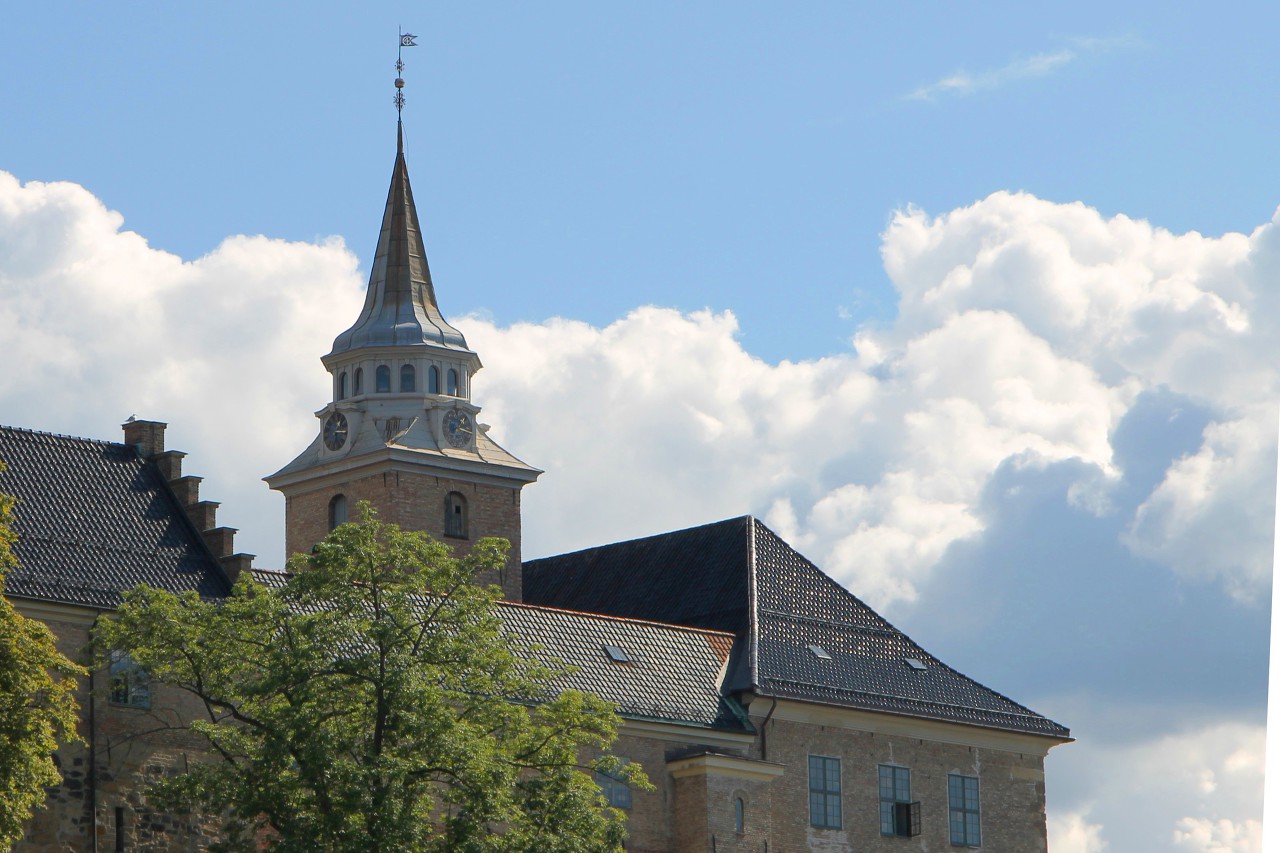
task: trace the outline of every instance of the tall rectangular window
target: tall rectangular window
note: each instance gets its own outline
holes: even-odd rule
[[[841,797],[840,759],[810,755],[809,760],[809,795],[811,826],[838,829],[842,827]]]
[[[119,650],[113,650],[110,655],[109,674],[109,701],[112,704],[145,709],[150,709],[150,689],[149,678],[145,670],[138,666],[129,655]]]
[[[978,777],[949,774],[948,779],[950,840],[952,845],[962,845],[976,847],[981,845],[979,790],[979,782]]]
[[[881,835],[900,836],[912,835],[911,811],[910,768],[894,765],[879,765],[878,771]]]
[[[597,770],[594,774],[594,780],[601,790],[608,804],[615,808],[628,810],[632,808],[632,792],[625,779]]]

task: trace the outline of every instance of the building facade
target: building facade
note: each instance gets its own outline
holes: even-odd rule
[[[1044,756],[1070,739],[1069,730],[950,668],[832,580],[759,521],[749,516],[522,563],[520,495],[542,473],[497,445],[470,393],[481,360],[438,308],[399,133],[396,158],[364,307],[321,361],[332,377],[332,398],[316,412],[316,436],[307,449],[265,481],[286,497],[286,552],[306,552],[368,500],[384,520],[437,536],[463,553],[481,536],[501,536],[513,542],[510,561],[492,580],[503,587],[502,617],[512,643],[538,647],[575,668],[563,686],[595,692],[614,703],[625,721],[615,753],[643,765],[656,789],[645,793],[599,778],[605,797],[628,813],[631,851],[934,851],[956,848],[1032,853],[1046,849]],[[106,617],[138,582],[217,600],[247,570],[269,583],[274,576],[234,549],[235,530],[216,524],[217,504],[199,495],[199,478],[183,472],[183,454],[165,448],[163,423],[130,420],[122,442],[94,441],[0,427],[0,490],[17,495],[18,568],[6,589],[21,611],[53,626],[64,652],[79,657],[95,620]],[[188,698],[113,661],[82,686],[85,746],[65,749],[57,756],[66,779],[31,825],[20,850],[201,850],[212,840],[212,821],[159,814],[147,806],[145,783],[203,758],[200,743],[172,730],[172,723],[197,712]]]

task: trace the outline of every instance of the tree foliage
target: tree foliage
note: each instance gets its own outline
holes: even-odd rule
[[[262,843],[275,851],[618,851],[625,831],[621,813],[602,805],[599,789],[581,764],[583,757],[600,755],[614,739],[618,722],[613,708],[595,696],[553,690],[557,671],[512,653],[494,605],[500,591],[473,583],[477,573],[502,566],[508,545],[501,539],[481,539],[465,559],[455,558],[448,547],[428,537],[376,521],[366,506],[360,523],[341,525],[309,555],[294,557],[287,581],[264,586],[245,573],[227,601],[215,603],[141,587],[100,628],[103,647],[125,650],[156,679],[198,696],[205,714],[189,726],[207,740],[216,759],[193,766],[187,774],[159,783],[155,793],[162,804],[226,815],[226,850],[249,850]],[[607,756],[597,759],[614,772],[629,772]],[[648,786],[638,769],[632,772],[634,784]]]
[[[22,836],[24,824],[45,800],[48,788],[62,781],[52,756],[58,744],[76,740],[77,704],[75,698],[75,677],[87,672],[58,652],[52,632],[43,623],[20,615],[3,595],[5,575],[17,565],[12,548],[16,538],[12,528],[14,498],[0,493],[0,850],[8,850]]]

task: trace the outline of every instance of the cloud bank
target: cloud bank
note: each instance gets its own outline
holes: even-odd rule
[[[912,208],[897,213],[882,238],[884,266],[900,296],[893,323],[860,331],[847,351],[810,361],[766,363],[744,350],[728,310],[685,313],[644,305],[602,328],[563,318],[502,328],[477,316],[455,319],[487,366],[475,381],[476,399],[499,442],[548,473],[525,494],[525,556],[538,556],[753,512],[859,595],[891,615],[934,602],[959,570],[953,555],[965,548],[981,563],[990,532],[1010,527],[1021,489],[1042,479],[1062,491],[1059,521],[1109,531],[1124,572],[1144,571],[1171,594],[1159,606],[1178,609],[1221,599],[1203,631],[1229,631],[1267,606],[1274,493],[1280,231],[1273,220],[1247,235],[1174,234],[1141,221],[1003,191],[937,217]],[[319,427],[310,414],[327,400],[328,382],[318,358],[358,311],[363,283],[356,259],[337,238],[311,245],[237,235],[193,262],[153,249],[91,194],[74,184],[25,184],[0,172],[0,346],[0,423],[112,439],[129,414],[170,421],[171,446],[191,452],[187,470],[205,477],[204,497],[224,502],[219,522],[243,529],[238,544],[271,567],[281,565],[282,501],[258,479],[291,459]],[[1160,784],[1168,791],[1135,828],[1124,812],[1089,800],[1098,768],[1069,758],[1108,754],[1088,741],[1054,751],[1050,773],[1053,832],[1064,850],[1254,850],[1259,802],[1240,780],[1255,772],[1205,758],[1191,771],[1167,766],[1167,752],[1207,740],[1237,756],[1257,708],[1215,708],[1215,695],[1164,708],[1161,725],[1133,734],[1108,775],[1132,790]],[[1095,710],[1111,698],[1089,671],[1061,672],[1061,694],[1087,697],[1063,722],[1104,741],[1110,730]],[[1048,631],[1067,617],[1043,596],[1009,605]],[[1158,634],[1168,613],[1137,600],[1130,616]],[[1059,663],[1029,644],[1025,671],[1048,671]],[[1064,572],[1051,581],[1071,585],[1070,569],[1027,564],[1011,572]],[[1047,713],[1014,682],[995,685]],[[929,619],[954,623],[965,615],[934,608]]]

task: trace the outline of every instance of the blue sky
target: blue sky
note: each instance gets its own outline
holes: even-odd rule
[[[0,423],[110,439],[130,413],[169,421],[171,439],[261,566],[281,563],[281,501],[258,481],[306,445],[328,390],[319,357],[356,313],[394,156],[393,66],[397,25],[420,36],[406,53],[406,149],[440,304],[486,361],[473,390],[500,443],[547,472],[525,495],[527,557],[753,512],[956,668],[1072,727],[1080,741],[1049,756],[1050,834],[1057,852],[1259,851],[1263,732],[1280,355],[1280,173],[1270,166],[1280,134],[1273,40],[1280,14],[1264,4],[1203,8],[1078,3],[1059,11],[1016,4],[883,6],[726,4],[402,6],[223,4],[205,11],[167,4],[8,9],[1,38],[0,208],[0,340],[16,369],[0,379]]]

